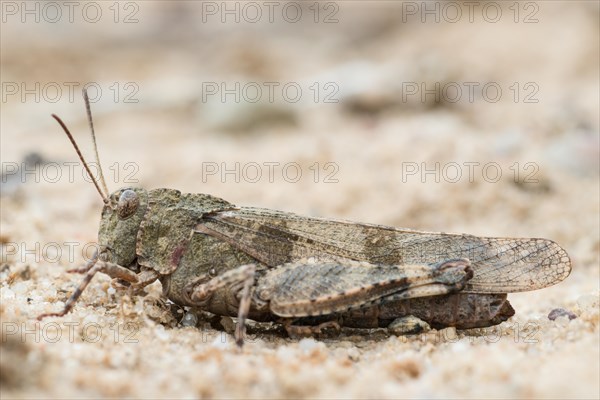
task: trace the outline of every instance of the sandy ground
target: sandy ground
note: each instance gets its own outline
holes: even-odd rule
[[[3,94],[0,137],[2,162],[0,302],[0,392],[2,398],[79,398],[83,397],[174,398],[283,398],[600,398],[599,281],[599,24],[597,2],[520,2],[518,18],[506,3],[500,21],[491,24],[476,12],[472,23],[464,14],[457,22],[422,20],[398,3],[324,2],[317,18],[306,4],[302,21],[293,24],[275,13],[273,23],[226,20],[193,2],[139,2],[120,11],[117,24],[108,3],[101,3],[104,19],[93,25],[76,13],[74,22],[23,21],[10,13],[1,29]],[[107,276],[97,276],[69,315],[35,322],[37,314],[59,310],[82,277],[65,272],[83,263],[94,247],[102,203],[93,186],[82,178],[81,164],[49,113],[61,115],[79,140],[87,157],[93,159],[79,88],[87,81],[103,90],[93,108],[101,160],[110,190],[133,184],[149,188],[166,187],[213,194],[236,204],[432,231],[461,232],[484,236],[545,237],[560,243],[572,257],[573,273],[562,283],[540,291],[508,295],[517,315],[497,327],[466,331],[448,329],[402,338],[383,331],[344,330],[339,337],[289,339],[278,326],[250,324],[248,342],[240,352],[231,339],[232,320],[184,310],[165,301],[156,282],[141,297],[112,287]],[[265,82],[299,85],[303,95],[294,103],[277,89],[269,102]],[[413,87],[435,88],[438,82],[440,97],[407,94]],[[264,90],[259,102],[241,88],[250,82]],[[503,91],[497,102],[480,90],[486,83]],[[576,318],[547,319],[551,309],[566,309]],[[209,91],[223,84],[235,90],[223,100]],[[468,99],[468,81],[480,88]],[[131,13],[139,22],[121,23]],[[76,83],[72,99],[67,91],[70,82]],[[451,89],[463,89],[457,102]],[[537,22],[522,23],[532,12]],[[55,83],[63,90],[55,101]],[[327,15],[338,22],[322,23]]]

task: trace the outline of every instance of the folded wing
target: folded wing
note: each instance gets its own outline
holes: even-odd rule
[[[242,208],[237,210],[217,212],[205,215],[195,229],[199,232],[220,238],[269,266],[277,266],[309,257],[325,258],[337,257],[383,265],[433,265],[450,259],[469,258],[474,271],[474,276],[463,291],[475,293],[502,293],[535,290],[555,284],[565,279],[571,271],[570,260],[565,250],[553,241],[534,238],[493,238],[451,233],[425,232],[345,221],[311,218],[266,209]]]

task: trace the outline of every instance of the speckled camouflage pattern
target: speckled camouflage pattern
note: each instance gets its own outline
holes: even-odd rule
[[[554,242],[544,239],[489,238],[462,234],[425,232],[344,221],[304,217],[289,213],[265,209],[237,207],[224,200],[205,194],[183,194],[177,190],[126,188],[113,192],[102,212],[99,235],[100,250],[97,259],[78,271],[87,273],[86,279],[70,299],[62,315],[69,309],[96,272],[104,272],[126,285],[142,287],[158,279],[162,282],[164,295],[178,305],[198,307],[213,314],[240,317],[236,338],[241,345],[245,318],[282,322],[287,326],[315,326],[327,323],[360,328],[386,327],[399,318],[413,316],[437,328],[452,326],[463,328],[485,327],[500,323],[514,314],[505,293],[538,289],[563,281],[571,271],[570,259],[564,250]]]

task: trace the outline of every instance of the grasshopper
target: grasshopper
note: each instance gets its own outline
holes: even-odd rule
[[[177,190],[163,188],[151,190],[133,187],[119,189],[110,195],[100,168],[99,177],[92,180],[104,203],[98,237],[99,249],[84,267],[68,271],[85,274],[85,278],[66,302],[62,312],[39,315],[39,319],[50,316],[62,316],[69,312],[96,273],[103,272],[122,285],[139,289],[158,280],[162,283],[164,296],[178,305],[196,307],[214,314],[239,318],[235,332],[236,343],[242,346],[246,319],[281,322],[290,333],[299,332],[318,333],[326,326],[365,328],[400,326],[406,333],[417,332],[422,321],[437,329],[452,326],[463,329],[496,325],[513,316],[514,310],[507,299],[507,293],[540,289],[563,281],[572,270],[567,252],[552,240],[533,238],[500,238],[438,232],[427,232],[339,220],[306,217],[274,210],[236,206],[222,199],[206,194],[184,194]],[[93,176],[72,135],[61,119],[53,114],[70,140],[89,175]],[[84,99],[97,162],[100,166],[88,96],[84,89]]]

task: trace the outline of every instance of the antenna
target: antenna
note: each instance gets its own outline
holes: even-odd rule
[[[93,142],[95,157],[99,170],[99,175],[100,181],[105,192],[108,197],[109,191],[106,184],[101,165],[99,158],[97,147],[95,134],[92,117],[90,104],[89,99],[86,88],[83,88],[83,95],[85,103],[88,120],[89,125]]]
[[[96,179],[95,179],[83,157],[83,156],[72,135],[62,120],[56,115],[52,113],[52,116],[61,126],[65,132],[71,142],[84,166],[87,172],[91,178],[97,190],[101,196],[105,204],[109,204],[108,195],[104,195],[99,186]]]

